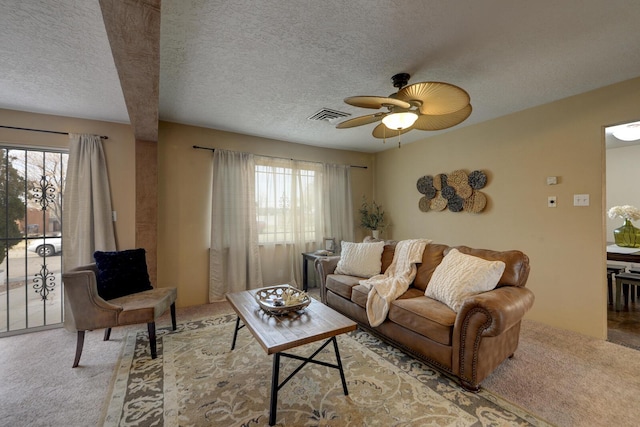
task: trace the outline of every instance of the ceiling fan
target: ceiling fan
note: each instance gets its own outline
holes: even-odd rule
[[[441,130],[457,125],[468,118],[472,110],[469,94],[460,87],[445,82],[421,82],[407,86],[410,76],[406,73],[399,73],[392,77],[393,86],[399,90],[387,97],[373,96],[355,96],[344,99],[345,103],[358,107],[374,109],[386,108],[388,110],[346,120],[338,124],[336,128],[341,129],[350,128],[382,121],[372,132],[374,137],[384,139],[390,136],[400,135],[415,129],[427,131]]]

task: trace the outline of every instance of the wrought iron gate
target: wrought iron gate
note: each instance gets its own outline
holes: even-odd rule
[[[62,273],[62,201],[68,156],[66,152],[6,147],[0,146],[0,336],[12,335],[25,332],[59,326],[63,321]]]

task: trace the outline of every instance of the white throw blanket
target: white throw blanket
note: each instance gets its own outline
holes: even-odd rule
[[[389,310],[390,303],[402,295],[413,281],[416,275],[417,271],[416,263],[421,262],[424,250],[426,246],[432,240],[422,239],[412,239],[398,242],[394,254],[392,262],[384,274],[377,275],[365,280],[360,281],[360,284],[368,288],[369,290],[366,307],[367,316],[370,325],[374,327],[379,325],[385,320]]]

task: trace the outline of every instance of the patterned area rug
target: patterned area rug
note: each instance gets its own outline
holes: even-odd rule
[[[272,360],[256,342],[246,328],[240,329],[235,350],[230,350],[236,315],[225,316],[180,324],[175,332],[167,328],[158,330],[158,359],[151,360],[146,330],[131,334],[126,339],[124,353],[117,374],[104,426],[268,426]],[[476,394],[463,391],[455,381],[365,332],[359,330],[338,337],[339,348],[350,395],[344,396],[338,371],[315,364],[307,365],[278,391],[277,426],[547,426],[546,422],[484,390]],[[281,358],[280,382],[301,363],[295,360]],[[289,353],[308,356],[320,346],[322,342],[296,348]],[[335,355],[331,345],[317,357],[330,363],[335,363]]]

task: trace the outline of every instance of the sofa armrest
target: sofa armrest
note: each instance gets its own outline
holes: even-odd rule
[[[490,291],[469,297],[462,305],[455,320],[453,335],[453,365],[454,373],[458,376],[465,387],[471,390],[477,390],[481,381],[494,370],[497,365],[512,354],[516,347],[519,333],[519,327],[515,329],[526,313],[532,307],[534,300],[534,294],[528,289],[523,287],[505,286]],[[492,344],[482,345],[485,338]],[[483,355],[479,353],[484,349]]]
[[[121,306],[109,302],[100,297],[97,290],[97,286],[95,274],[92,270],[88,270],[80,271],[74,270],[63,274],[63,279],[65,288],[65,297],[68,301],[74,324],[76,330],[80,331],[107,328],[118,325],[118,318],[123,309]]]
[[[329,274],[333,274],[337,266],[340,256],[329,256],[325,257],[320,257],[316,259],[314,264],[319,276],[320,284],[320,293],[321,301],[326,304],[326,279]]]
[[[454,333],[461,332],[465,324],[469,324],[469,317],[477,313],[482,313],[482,316],[486,318],[486,325],[483,321],[482,336],[497,336],[509,329],[521,320],[529,309],[533,306],[534,300],[534,294],[528,289],[523,287],[505,286],[490,291],[474,295],[468,298],[462,305],[458,313],[455,323]]]

